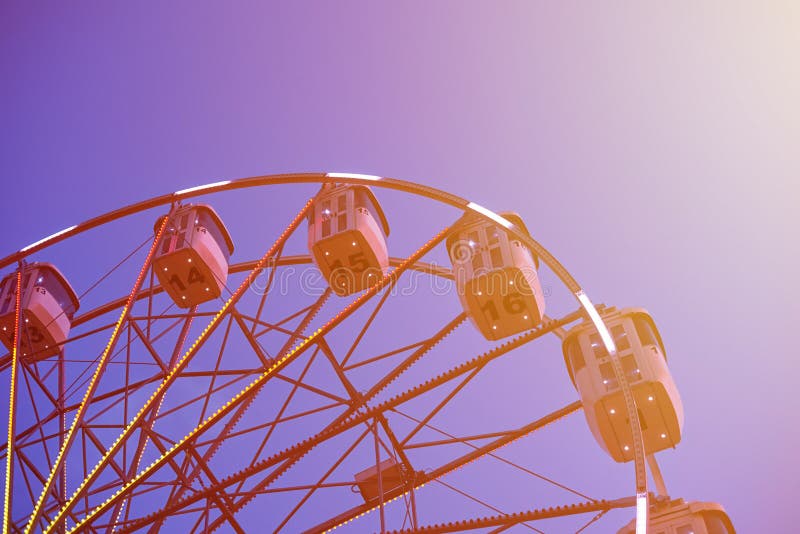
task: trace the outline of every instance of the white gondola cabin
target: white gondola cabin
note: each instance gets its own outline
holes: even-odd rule
[[[667,365],[662,339],[650,315],[644,309],[632,308],[618,310],[611,308],[604,311],[603,319],[613,337],[621,364],[636,403],[644,440],[645,452],[649,454],[674,446],[680,441],[684,417],[681,399]],[[563,342],[563,352],[569,374],[580,395],[586,420],[597,442],[619,463],[633,460],[632,438],[625,403],[608,354],[600,337],[592,323],[584,322],[568,332]]]
[[[211,207],[203,204],[189,204],[177,208],[171,213],[153,261],[153,268],[161,285],[179,307],[188,308],[219,297],[227,279],[230,256],[233,252],[234,248],[230,235],[219,217]],[[154,227],[157,232],[163,221],[163,217],[158,219]]]
[[[386,238],[389,233],[389,226],[384,213],[370,188],[362,185],[325,184],[316,198],[308,216],[308,246],[316,264],[334,292],[343,297],[365,289],[380,279],[388,270],[389,260]]]
[[[728,515],[720,504],[708,502],[685,502],[682,498],[665,503],[657,503],[651,508],[648,528],[648,532],[654,534],[735,534],[735,529]],[[634,519],[629,524],[619,530],[617,534],[632,534],[636,532]]]
[[[545,302],[538,274],[538,259],[534,253],[499,225],[474,216],[468,216],[447,239],[447,248],[453,267],[457,291],[464,310],[481,333],[489,340],[501,339],[535,327],[543,321]],[[530,234],[519,215],[512,213],[501,214],[525,233]]]
[[[30,361],[37,361],[58,354],[69,333],[73,316],[79,307],[78,297],[63,275],[50,263],[32,263],[23,267],[22,276],[21,306],[23,319],[20,331],[20,357]],[[9,350],[13,349],[15,318],[17,276],[16,272],[5,277],[0,284],[0,338]]]

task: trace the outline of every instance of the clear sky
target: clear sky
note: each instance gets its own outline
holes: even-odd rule
[[[2,189],[0,257],[57,230],[134,201],[199,184],[246,176],[298,171],[352,171],[408,179],[448,190],[497,210],[517,210],[535,236],[568,267],[596,301],[619,306],[644,306],[653,314],[665,338],[671,369],[687,409],[684,441],[659,457],[672,495],[723,503],[741,532],[789,532],[795,523],[800,439],[796,392],[800,367],[797,349],[800,173],[800,6],[793,2],[692,2],[635,4],[566,2],[258,3],[108,3],[6,2],[0,5],[0,174]],[[84,280],[76,267],[104,256],[100,247],[49,260],[71,265],[68,277]],[[632,469],[593,452],[598,472],[633,478]],[[386,202],[392,226],[414,225],[414,215]],[[244,250],[258,252],[255,230],[233,236]],[[222,216],[236,223],[235,197],[226,198]],[[554,474],[571,471],[566,454],[550,466]],[[574,425],[575,438],[593,446],[585,426]],[[482,495],[489,500],[507,501],[501,488]],[[537,465],[517,444],[514,458]],[[502,383],[488,383],[487,398]],[[558,357],[549,361],[565,377]]]

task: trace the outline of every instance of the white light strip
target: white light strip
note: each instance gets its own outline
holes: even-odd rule
[[[225,181],[222,181],[204,185],[194,187],[177,191],[174,194],[179,196],[185,194],[198,191],[226,185],[231,183],[230,179]]]
[[[467,207],[484,215],[488,217],[499,224],[509,229],[513,226],[511,222],[497,214],[480,205],[473,202],[470,202]]]
[[[609,354],[616,354],[616,346],[605,324],[600,317],[599,314],[587,295],[582,290],[575,294],[576,296],[589,315],[604,344],[606,349]]]
[[[646,493],[644,494],[637,494],[637,502],[636,509],[637,507],[636,520],[636,534],[647,534],[647,528],[648,498]]]
[[[53,234],[44,238],[21,249],[21,252],[24,252],[48,241],[64,234],[71,231],[77,227],[77,225],[73,225],[60,231]]]
[[[367,180],[374,181],[378,181],[383,178],[379,176],[365,174],[347,173],[327,173],[325,177],[332,178],[350,178]]]

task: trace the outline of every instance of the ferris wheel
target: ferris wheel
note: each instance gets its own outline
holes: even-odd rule
[[[194,187],[127,206],[58,232],[0,260],[0,339],[9,351],[0,360],[0,380],[8,386],[8,436],[0,451],[4,465],[4,532],[328,532],[498,532],[513,529],[547,532],[728,533],[735,530],[721,505],[669,497],[654,455],[680,443],[684,413],[657,324],[645,309],[594,305],[582,287],[515,213],[498,213],[441,190],[401,180],[356,174],[331,173],[261,176]],[[627,482],[600,495],[578,487],[593,473],[568,467],[593,456],[548,434],[567,424],[587,428],[592,453],[611,457]],[[538,439],[562,459],[539,466],[534,456],[513,459],[505,451],[534,449]],[[628,509],[631,524],[609,522],[618,509]],[[648,469],[656,485],[648,489]],[[78,276],[80,292],[70,284]]]

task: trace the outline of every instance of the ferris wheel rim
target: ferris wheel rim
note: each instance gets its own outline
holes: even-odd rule
[[[156,196],[103,213],[80,223],[69,226],[24,247],[0,260],[0,270],[48,247],[89,230],[130,215],[202,195],[245,188],[303,183],[343,183],[378,187],[397,190],[428,198],[479,216],[485,220],[500,224],[525,244],[535,250],[537,254],[556,274],[573,294],[583,289],[562,264],[541,244],[502,215],[479,204],[441,189],[408,180],[364,174],[332,172],[319,173],[294,173],[261,175],[221,181],[196,186]]]
[[[643,436],[629,386],[616,356],[616,349],[613,339],[598,310],[583,289],[565,267],[542,245],[519,227],[501,215],[479,204],[440,189],[405,180],[372,175],[334,172],[319,173],[292,173],[256,176],[215,182],[183,189],[151,198],[104,213],[81,223],[70,226],[24,247],[0,260],[0,269],[16,263],[22,263],[25,258],[48,247],[89,230],[130,215],[202,195],[232,190],[272,185],[308,183],[341,183],[372,186],[401,191],[430,199],[480,217],[486,221],[501,225],[511,234],[534,252],[551,269],[578,301],[597,330],[612,360],[614,370],[626,401],[628,414],[633,436],[634,461],[636,478],[636,534],[645,533],[649,507]]]

